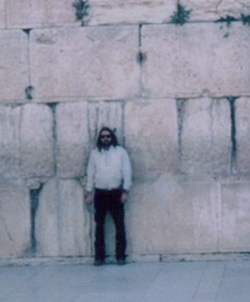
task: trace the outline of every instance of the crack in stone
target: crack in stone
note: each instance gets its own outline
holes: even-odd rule
[[[121,143],[124,147],[126,143],[125,130],[125,107],[126,105],[123,101],[121,104],[122,115],[121,116],[122,121],[121,119],[121,128],[122,126],[121,133],[122,141]]]
[[[180,170],[181,172],[182,162],[182,155],[183,157],[182,150],[182,138],[183,124],[184,108],[185,102],[188,100],[186,99],[176,99],[177,112],[178,128],[178,152],[179,162]]]
[[[214,173],[215,169],[215,156],[216,158],[215,149],[215,145],[214,128],[214,117],[213,113],[214,107],[216,104],[214,100],[211,100],[211,102],[209,108],[210,125],[211,141],[211,145],[212,153],[211,151],[212,161],[212,171],[210,172]]]
[[[53,120],[52,130],[53,142],[53,148],[54,166],[54,174],[57,175],[57,133],[56,128],[57,130],[56,112],[56,105],[57,107],[58,103],[47,103],[47,106],[51,108],[52,112]]]
[[[140,96],[142,96],[145,89],[144,90],[143,79],[143,65],[146,59],[146,55],[143,53],[142,48],[142,28],[143,24],[139,24],[138,33],[138,52],[136,57],[136,61],[137,61],[140,67],[139,81],[140,89]]]
[[[33,28],[28,28],[26,29],[22,29],[25,34],[27,34],[27,55],[28,73],[28,83],[29,83],[25,90],[26,97],[29,101],[30,100],[33,98],[32,93],[34,89],[31,82],[31,70],[30,61],[31,63],[30,56],[30,33],[32,29]]]
[[[236,127],[235,113],[236,114],[235,102],[238,97],[230,97],[226,98],[228,99],[230,107],[231,126],[231,140],[232,144],[231,153],[231,168],[230,166],[231,173],[235,173],[236,171],[237,153],[237,146]]]
[[[36,253],[37,249],[36,230],[36,217],[37,211],[39,207],[39,195],[43,186],[43,184],[41,184],[39,188],[30,190],[30,197],[31,215],[31,230],[30,237],[31,235],[30,241],[31,239],[31,244],[30,249],[31,253]]]
[[[14,244],[15,242],[11,235],[11,234],[8,229],[8,227],[3,215],[2,214],[3,212],[1,208],[1,204],[0,207],[0,218],[4,226],[4,228],[8,237],[10,241]],[[14,247],[15,250],[15,245],[13,245]]]

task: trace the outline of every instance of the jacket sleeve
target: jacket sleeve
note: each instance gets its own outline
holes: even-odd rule
[[[130,160],[126,150],[124,149],[123,148],[122,161],[122,169],[123,185],[123,189],[128,190],[130,189],[132,182],[132,170]]]
[[[94,187],[94,181],[96,169],[94,154],[94,151],[92,151],[90,155],[90,157],[87,168],[87,183],[86,188],[87,192],[92,192]]]

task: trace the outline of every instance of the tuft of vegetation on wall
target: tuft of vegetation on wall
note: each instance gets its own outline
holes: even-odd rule
[[[190,15],[192,10],[186,10],[185,7],[179,4],[177,6],[177,10],[171,17],[171,22],[174,24],[182,26],[183,25],[190,19]]]
[[[82,22],[82,26],[84,26],[84,20],[89,14],[89,7],[88,0],[87,1],[81,0],[75,0],[72,5],[75,9],[75,11],[76,21],[80,21]]]
[[[241,14],[241,20],[244,26],[245,25],[246,25],[250,26],[250,15],[247,15]]]
[[[226,23],[227,27],[230,27],[232,22],[235,22],[240,20],[232,16],[227,15],[226,17],[222,17],[214,22],[216,22],[216,23],[220,22],[222,23]]]
[[[232,22],[235,22],[240,21],[244,24],[242,25],[246,25],[250,26],[250,15],[247,15],[241,14],[241,17],[240,18],[236,18],[232,16],[228,15],[226,17],[222,17],[214,22],[217,22],[226,23],[227,27],[230,27]]]

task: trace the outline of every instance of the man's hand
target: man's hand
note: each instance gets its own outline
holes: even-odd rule
[[[128,198],[128,194],[126,193],[122,193],[121,198],[121,203],[123,203],[123,204],[127,202]]]
[[[85,202],[88,204],[92,203],[92,194],[91,193],[87,193],[87,195],[85,199]]]

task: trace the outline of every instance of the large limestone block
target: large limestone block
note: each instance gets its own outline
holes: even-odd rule
[[[146,59],[143,70],[143,75],[144,95],[152,97],[188,97],[206,95],[212,96],[239,95],[249,94],[250,90],[250,64],[249,55],[250,49],[249,28],[240,24],[232,24],[228,33],[228,29],[222,28],[216,23],[205,23],[201,24],[186,24],[185,26],[167,25],[162,25],[144,26],[142,29],[142,51],[145,53]]]
[[[237,154],[237,171],[241,173],[248,174],[250,173],[250,155],[249,157],[250,151],[250,120],[249,116],[250,110],[250,99],[248,98],[240,98],[242,99],[237,99],[235,102],[235,108],[236,132]]]
[[[28,81],[28,38],[26,34],[22,31],[15,30],[11,31],[0,30],[0,46],[1,44],[0,53],[0,81],[1,85],[0,94],[0,101],[9,101],[13,102],[21,99],[25,99],[25,88],[29,86]]]
[[[3,182],[0,182],[0,257],[22,257],[29,248],[30,244],[30,210],[29,191],[23,187],[18,184],[11,184]]]
[[[175,173],[179,170],[178,141],[178,131],[177,110],[175,100],[151,100],[146,102],[140,101],[127,104],[125,108],[125,132],[126,146],[129,152],[133,166],[133,172],[134,176],[141,176],[146,177],[147,175],[161,172],[170,173]]]
[[[5,26],[5,3],[6,2],[2,1],[0,3],[0,28],[4,28]]]
[[[150,181],[137,181],[134,185],[127,206],[127,213],[126,217],[128,240],[128,254],[176,253],[215,252],[217,249],[218,227],[218,218],[219,204],[217,196],[217,187],[213,180],[207,179],[194,180],[174,179],[162,175]]]
[[[124,1],[120,0],[117,1],[113,0],[90,0],[90,19],[88,24],[93,25],[116,23],[128,24],[129,23],[160,23],[170,21],[170,17],[176,9],[177,0],[154,0],[149,1],[133,0]]]
[[[9,106],[0,106],[0,178],[5,179],[20,178],[20,137],[19,133],[20,131],[19,127],[21,119],[21,107],[17,107],[13,108]]]
[[[71,25],[71,26],[75,24],[77,27],[79,24],[79,22],[76,22],[75,14],[75,10],[72,4],[76,1],[70,0],[63,0],[59,1],[55,0],[51,0],[46,2],[47,11],[46,12],[46,20],[49,25],[61,25],[59,24],[67,25],[65,24]]]
[[[59,1],[53,0],[48,1],[44,0],[8,0],[8,26],[13,28],[30,28],[46,26],[65,24],[70,23],[70,24],[74,23],[79,25],[79,23],[75,22],[75,11],[72,5],[74,1],[70,0],[63,0]]]
[[[236,17],[240,17],[242,13],[248,15],[250,7],[250,1],[248,0],[240,1],[242,0],[198,0],[200,1],[194,0],[181,0],[180,2],[182,6],[183,6],[187,9],[191,9],[192,11],[191,16],[191,20],[197,20],[201,21],[216,20],[220,19],[222,17],[226,17],[227,15]]]
[[[234,251],[239,252],[245,252],[250,250],[250,243],[249,239],[250,235],[250,219],[249,221],[250,203],[249,204],[250,189],[249,182],[245,183],[234,183],[222,184],[221,193],[221,200],[222,205],[221,214],[221,227],[220,250],[222,252],[232,252]]]
[[[88,110],[88,118],[90,133],[90,139],[92,143],[92,147],[96,147],[96,140],[100,130],[104,126],[106,126],[113,130],[114,130],[119,142],[121,145],[124,143],[123,132],[123,103],[117,102],[100,102],[98,103],[89,103]]]
[[[54,172],[54,166],[53,123],[53,119],[52,110],[48,106],[40,104],[29,104],[22,107],[22,117],[20,131],[21,149],[21,165],[22,173],[25,178],[40,177],[49,177],[53,176]]]
[[[8,0],[7,4],[8,20],[8,27],[17,27],[21,28],[28,27],[30,28],[34,27],[41,26],[46,19],[46,0]]]
[[[182,171],[191,174],[204,174],[208,173],[225,174],[230,172],[231,156],[231,131],[230,108],[228,100],[224,99],[217,100],[205,99],[194,99],[182,102],[181,119],[182,123],[181,128],[181,152],[182,156],[181,160],[182,164]]]
[[[90,255],[90,230],[89,215],[83,205],[83,190],[80,184],[73,180],[66,180],[52,179],[44,186],[40,194],[39,201],[39,205],[36,218],[36,226],[37,254],[43,256],[75,256]]]
[[[138,40],[138,28],[125,26],[123,27],[106,27],[68,28],[37,30],[31,31],[31,74],[33,86],[35,87],[36,97],[44,102],[47,98],[60,99],[64,97],[73,98],[105,99],[131,97],[135,96],[138,92],[139,88],[139,66],[136,59]]]
[[[61,177],[79,177],[85,175],[85,170],[86,160],[89,153],[89,140],[88,117],[88,108],[87,103],[68,103],[66,104],[59,104],[56,109],[57,152],[57,174]]]

